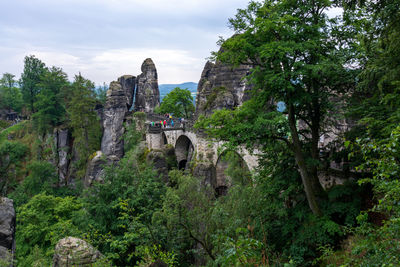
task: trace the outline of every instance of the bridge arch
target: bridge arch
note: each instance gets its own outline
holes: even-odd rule
[[[176,141],[175,146],[175,153],[177,160],[179,169],[186,169],[187,164],[190,162],[193,156],[194,152],[194,146],[190,138],[185,135],[180,135]]]
[[[168,144],[168,140],[166,135],[165,132],[162,132],[162,143],[163,145],[167,145]]]
[[[250,181],[251,177],[250,170],[246,162],[242,156],[238,152],[230,150],[224,150],[218,157],[217,161],[215,165],[216,171],[216,185],[215,189],[217,197],[220,196],[226,195],[229,187],[230,187],[234,184],[246,184]]]

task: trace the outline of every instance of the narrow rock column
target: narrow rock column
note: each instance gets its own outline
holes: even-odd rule
[[[159,106],[160,102],[160,95],[158,85],[158,80],[157,71],[155,65],[151,58],[147,58],[143,63],[141,67],[142,74],[137,77],[137,82],[135,100],[135,111],[142,111],[148,113],[153,113],[155,108],[155,107]]]

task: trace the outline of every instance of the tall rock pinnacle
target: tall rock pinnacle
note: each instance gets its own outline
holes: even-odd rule
[[[160,104],[160,95],[158,85],[158,80],[157,71],[155,65],[151,58],[147,58],[143,63],[141,67],[142,74],[139,75],[136,80],[135,111],[143,111],[147,113],[152,113],[156,107]]]

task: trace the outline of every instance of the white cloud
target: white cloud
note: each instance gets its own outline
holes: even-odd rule
[[[6,60],[11,61],[18,59],[22,64],[24,56],[29,55],[34,55],[41,60],[48,66],[54,66],[61,67],[68,75],[72,81],[74,75],[80,72],[85,77],[93,81],[99,86],[104,82],[107,84],[112,81],[125,74],[138,75],[141,73],[141,65],[146,58],[150,57],[154,62],[158,71],[159,83],[178,83],[186,81],[198,81],[205,61],[191,55],[190,51],[165,49],[118,49],[99,51],[91,55],[76,55],[58,51],[49,51],[49,48],[36,49],[29,50],[25,55],[11,49],[8,51],[19,55]],[[0,53],[6,50],[0,48]],[[0,68],[4,67],[0,63]]]
[[[89,0],[28,0],[0,1],[0,35],[2,39],[0,50],[0,73],[9,72],[19,75],[23,70],[23,56],[34,54],[49,66],[55,65],[64,69],[71,79],[79,72],[97,83],[109,82],[124,74],[140,75],[140,66],[145,58],[151,57],[155,63],[158,71],[160,83],[175,83],[199,80],[206,59],[217,47],[215,43],[220,35],[229,36],[230,32],[227,28],[227,19],[235,14],[236,8],[245,7],[249,0]]]

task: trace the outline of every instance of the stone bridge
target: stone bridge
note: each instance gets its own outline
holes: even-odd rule
[[[223,142],[213,141],[204,134],[197,132],[190,126],[192,124],[188,122],[185,127],[163,128],[158,125],[152,127],[148,122],[146,137],[146,141],[149,149],[157,150],[162,148],[167,145],[174,147],[179,169],[186,169],[190,166],[197,165],[207,166],[209,174],[215,182],[211,182],[217,191],[229,187],[230,183],[227,178],[225,172],[229,164],[228,160],[223,156],[227,153],[223,149]],[[251,172],[258,166],[258,160],[257,156],[250,154],[246,149],[242,148],[235,152],[241,161],[240,165]]]

